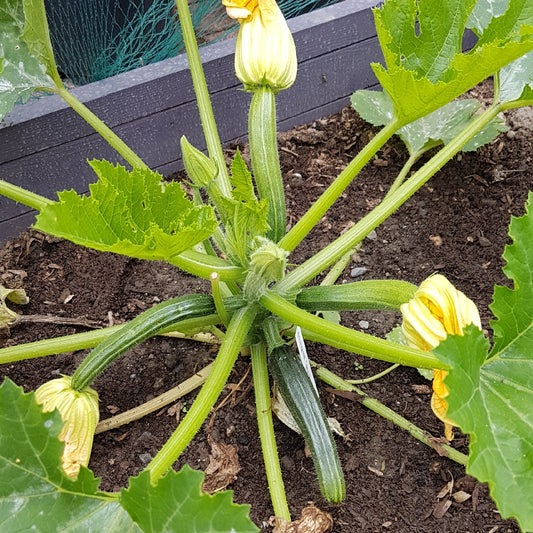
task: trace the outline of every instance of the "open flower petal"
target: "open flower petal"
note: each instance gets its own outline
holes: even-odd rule
[[[416,292],[412,300],[401,306],[403,320],[401,328],[408,345],[425,351],[429,351],[438,346],[449,334],[462,335],[465,327],[471,323],[481,329],[481,323],[478,310],[473,301],[468,298],[454,287],[444,276],[438,274],[432,276],[424,281]],[[452,428],[454,424],[446,415],[448,406],[446,400],[449,393],[444,381],[448,371],[436,369],[434,373],[431,407],[437,417],[445,423],[445,436],[449,441],[453,438]]]

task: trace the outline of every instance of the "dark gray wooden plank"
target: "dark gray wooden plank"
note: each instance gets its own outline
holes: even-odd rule
[[[114,128],[120,125],[194,100],[194,93],[186,56],[173,58],[74,89],[73,94],[109,125]],[[0,127],[0,163],[80,137],[92,134],[91,128],[80,118],[56,94],[28,102],[7,115],[2,124],[9,125],[8,129]],[[346,0],[338,4],[292,19],[290,23],[298,49],[299,62],[303,62],[322,53],[337,50],[376,34],[369,5],[375,4],[377,0]],[[240,85],[234,74],[233,65],[234,38],[201,48],[202,58],[211,93]],[[33,122],[30,129],[26,126],[29,121]]]
[[[308,60],[300,65],[297,81],[292,88],[279,94],[277,105],[278,120],[292,126],[299,122],[290,119],[344,97],[346,106],[349,102],[348,97],[356,87],[365,88],[377,82],[369,66],[370,61],[377,59],[377,42],[375,38]],[[52,198],[55,191],[70,188],[85,192],[92,176],[84,160],[104,157],[116,162],[117,156],[98,135],[94,134],[35,153],[22,159],[4,163],[0,169],[6,180],[23,187],[30,181],[34,192]],[[206,148],[195,101],[186,104],[154,114],[116,128],[117,133],[139,152],[144,149],[149,157],[144,160],[153,168],[179,168],[179,137],[184,133],[191,143],[201,149]],[[212,100],[223,143],[247,136],[247,110],[251,95],[233,87],[213,94]],[[20,215],[27,208],[16,204],[5,198],[0,198],[0,209],[5,219]]]

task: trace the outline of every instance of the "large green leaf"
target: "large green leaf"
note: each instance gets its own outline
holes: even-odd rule
[[[451,336],[433,352],[452,369],[444,382],[450,390],[448,416],[458,424],[463,431],[471,434],[469,462],[466,470],[490,486],[492,496],[500,510],[502,517],[514,516],[524,531],[533,531],[533,409],[533,248],[533,217],[530,211],[533,200],[533,193],[530,193],[526,216],[512,220],[509,233],[514,242],[506,248],[504,255],[507,264],[504,271],[513,282],[515,288],[495,287],[494,298],[491,308],[497,318],[491,325],[494,331],[494,345],[488,356],[488,342],[477,328],[470,326],[463,337]]]
[[[373,64],[373,68],[382,86],[394,103],[395,113],[402,124],[407,124],[446,104],[501,68],[533,49],[533,3],[529,0],[510,0],[509,7],[504,15],[492,19],[471,51],[462,53],[462,37],[476,0],[388,0],[381,9],[374,10],[376,26],[386,65]]]
[[[169,260],[210,236],[217,227],[217,222],[212,208],[208,206],[196,206],[187,198],[179,183],[162,181],[161,175],[148,169],[136,169],[130,172],[120,165],[115,166],[106,161],[91,161],[91,165],[100,180],[90,186],[90,197],[78,195],[72,190],[59,193],[59,201],[45,207],[37,218],[35,228],[94,249],[113,252],[143,259]]]
[[[225,491],[212,495],[200,492],[204,476],[203,472],[194,470],[186,465],[178,472],[170,471],[154,487],[151,483],[149,471],[145,471],[135,478],[130,478],[129,488],[122,491],[120,499],[121,503],[144,532],[157,533],[169,532],[194,533],[213,533],[217,532],[252,533],[259,531],[248,517],[250,506],[233,504],[231,491]]]
[[[63,531],[105,532],[114,533],[118,531],[131,532],[139,531],[125,510],[120,507],[117,496],[98,491],[98,481],[90,470],[82,467],[77,479],[73,480],[66,476],[61,467],[61,456],[64,446],[57,438],[63,424],[57,411],[44,414],[34,400],[34,393],[24,394],[22,389],[6,378],[0,389],[0,531],[33,531],[40,533]]]
[[[3,0],[0,4],[0,119],[11,110],[17,101],[26,101],[37,87],[54,87],[54,82],[46,72],[46,68],[35,58],[23,37],[25,19],[21,0]]]
[[[446,144],[456,137],[474,118],[474,114],[480,108],[480,103],[473,98],[453,101],[425,116],[399,129],[396,133],[406,145],[410,155],[419,156],[426,151],[441,144]],[[394,104],[386,92],[380,91],[358,90],[351,96],[351,103],[355,110],[366,120],[376,126],[385,125],[392,120],[394,112]],[[495,117],[490,123],[479,132],[463,147],[462,151],[473,151],[481,146],[490,142],[501,132],[507,130],[504,121],[499,117]]]

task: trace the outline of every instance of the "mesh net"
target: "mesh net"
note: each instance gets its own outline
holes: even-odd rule
[[[184,47],[176,13],[175,0],[45,0],[51,38],[58,67],[64,76],[77,86],[99,80],[177,55],[183,51]],[[204,44],[225,38],[236,29],[237,23],[227,17],[220,0],[189,0],[191,15],[199,43]],[[277,0],[286,19],[334,3],[340,0]]]

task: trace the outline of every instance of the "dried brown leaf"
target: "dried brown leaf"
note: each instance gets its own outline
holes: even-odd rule
[[[433,510],[433,514],[435,517],[439,519],[443,517],[446,513],[450,506],[451,506],[452,502],[450,499],[446,499],[436,503]]]
[[[292,522],[288,522],[281,518],[275,517],[273,522],[275,526],[272,533],[326,533],[333,530],[333,520],[330,514],[322,511],[312,504],[302,510],[301,519]]]
[[[441,499],[449,495],[451,495],[453,488],[454,482],[452,478],[445,486],[444,486],[438,494],[436,498]]]
[[[462,503],[467,500],[471,498],[471,494],[468,493],[464,491],[456,491],[452,496],[456,503]]]
[[[211,453],[209,459],[209,463],[205,471],[206,475],[202,487],[205,492],[213,493],[224,489],[235,480],[237,474],[241,469],[238,458],[238,450],[237,446],[223,443],[216,443],[210,435],[207,440],[211,448]]]

